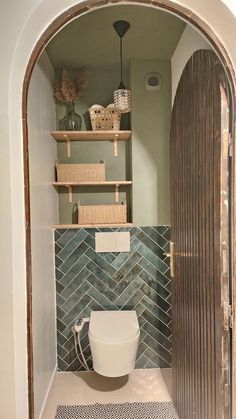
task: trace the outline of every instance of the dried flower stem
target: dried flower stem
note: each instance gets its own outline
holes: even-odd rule
[[[54,90],[54,98],[56,102],[63,103],[74,103],[79,100],[80,97],[85,93],[88,83],[88,72],[83,71],[79,71],[74,81],[71,79],[67,70],[63,69],[61,80],[56,80]]]

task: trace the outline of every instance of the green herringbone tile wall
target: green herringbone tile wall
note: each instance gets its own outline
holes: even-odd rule
[[[171,305],[169,260],[163,253],[169,250],[170,226],[155,226],[151,227],[84,229],[55,230],[55,254],[57,301],[57,331],[58,365],[60,371],[67,371],[84,370],[76,357],[71,327],[78,318],[89,316],[91,310],[137,310],[141,333],[136,368],[171,367]],[[95,233],[101,231],[130,231],[131,243],[131,251],[123,253],[95,253]],[[91,367],[92,363],[87,331],[85,326],[82,336],[82,344],[85,356]]]

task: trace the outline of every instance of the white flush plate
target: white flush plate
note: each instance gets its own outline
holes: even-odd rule
[[[95,250],[97,253],[106,252],[130,252],[130,233],[128,232],[98,232],[100,233],[95,233]]]

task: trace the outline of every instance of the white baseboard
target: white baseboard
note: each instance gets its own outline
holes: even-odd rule
[[[56,376],[57,370],[57,364],[54,369],[48,386],[45,396],[42,406],[40,414],[38,419],[42,419],[42,418],[46,404],[49,394],[54,384]]]

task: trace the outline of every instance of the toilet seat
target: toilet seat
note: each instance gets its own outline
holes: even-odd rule
[[[90,313],[89,331],[88,335],[91,349],[94,371],[101,375],[108,377],[119,377],[130,373],[135,367],[135,363],[138,347],[140,333],[136,311],[118,311],[94,311]]]
[[[139,336],[139,325],[136,312],[134,311],[93,311],[90,316],[89,331],[89,335],[94,339],[105,342],[107,341],[111,343],[116,342],[127,341],[136,337]]]

